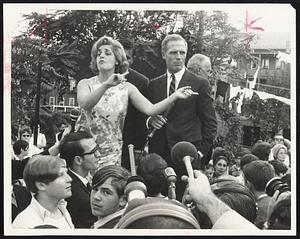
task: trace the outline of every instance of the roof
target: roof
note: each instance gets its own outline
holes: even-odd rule
[[[254,39],[250,44],[251,48],[254,49],[286,49],[288,43],[288,48],[290,48],[290,42],[291,34],[287,32],[277,32],[279,33],[271,32],[266,32],[262,33],[257,33]]]

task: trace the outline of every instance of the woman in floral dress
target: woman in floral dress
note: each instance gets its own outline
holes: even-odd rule
[[[124,121],[127,112],[128,100],[130,100],[137,109],[148,115],[156,115],[161,113],[165,110],[178,99],[185,99],[191,96],[193,93],[189,86],[180,88],[167,98],[157,104],[153,104],[142,95],[135,86],[126,81],[125,75],[128,69],[128,64],[125,52],[122,46],[117,40],[104,36],[94,43],[91,52],[91,68],[97,75],[90,78],[81,80],[78,84],[77,89],[77,97],[79,105],[81,108],[81,114],[76,124],[75,131],[88,130],[94,137],[101,150],[101,156],[99,164],[99,168],[109,165],[121,165],[122,139],[122,133]]]

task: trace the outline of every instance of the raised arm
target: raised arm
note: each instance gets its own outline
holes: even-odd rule
[[[103,84],[98,88],[95,91],[91,92],[91,90],[87,82],[87,79],[83,79],[78,83],[77,90],[77,100],[80,107],[88,111],[89,111],[96,105],[103,95],[108,88],[109,88],[108,85],[104,84]]]
[[[192,95],[193,93],[190,86],[183,87],[175,91],[172,95],[165,99],[155,104],[152,104],[148,99],[143,96],[135,86],[129,83],[127,83],[128,87],[128,91],[129,97],[132,103],[137,109],[145,114],[152,116],[159,114],[163,112],[173,103],[178,99],[186,99]]]

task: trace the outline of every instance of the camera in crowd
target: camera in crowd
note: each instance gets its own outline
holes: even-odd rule
[[[279,191],[279,195],[284,192],[290,191],[290,186],[281,179],[283,178],[278,177],[274,177],[266,184],[265,191],[268,196],[272,197],[277,190]]]

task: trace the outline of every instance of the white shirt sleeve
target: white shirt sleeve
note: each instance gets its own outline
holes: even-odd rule
[[[212,229],[240,229],[255,230],[259,230],[256,226],[243,217],[235,211],[233,210],[229,210],[220,217],[213,226]]]

